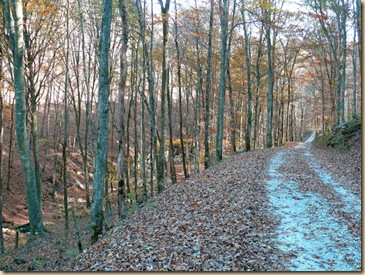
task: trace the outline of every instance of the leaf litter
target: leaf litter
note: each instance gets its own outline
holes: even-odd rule
[[[343,200],[344,195],[350,195],[353,201],[360,202],[361,196],[361,150],[342,151],[337,149],[325,148],[312,144],[307,149],[305,144],[290,143],[288,147],[275,148],[237,154],[187,180],[172,186],[140,209],[136,210],[128,219],[102,236],[98,242],[77,256],[77,243],[71,232],[59,242],[58,234],[37,240],[13,252],[13,257],[23,257],[27,262],[23,264],[14,264],[11,256],[3,257],[0,261],[3,270],[24,271],[29,270],[31,263],[36,263],[31,270],[48,271],[52,270],[63,271],[211,271],[279,271],[315,269],[320,270],[359,270],[359,253],[361,230],[361,223],[357,222],[358,213],[348,211],[349,203]],[[283,203],[285,197],[296,207],[273,205],[273,196],[278,196]],[[323,183],[314,168],[323,169],[330,177],[330,181]],[[270,189],[270,181],[280,178],[281,188],[276,193]],[[270,166],[278,155],[283,160],[275,169],[276,175],[270,174]],[[82,230],[81,238],[86,246],[89,239],[90,231]],[[285,226],[293,225],[293,218],[301,223],[283,232]],[[338,264],[337,253],[340,251],[342,264]],[[290,242],[299,237],[299,246]],[[317,160],[311,164],[308,160],[312,158]],[[301,214],[301,220],[295,217]],[[307,248],[312,242],[313,248]]]
[[[341,184],[345,190],[357,190],[357,187],[349,187],[334,179],[335,185],[323,182],[314,168],[321,169],[329,151],[324,150],[318,155],[317,148],[302,144],[294,149],[278,148],[238,154],[183,182],[171,187],[109,233],[107,242],[100,241],[66,265],[64,270],[87,271],[232,271],[345,270],[360,270],[361,227],[357,225],[354,215],[347,215],[346,211],[337,211],[344,208],[348,201],[339,199],[352,192],[342,193],[337,190]],[[316,160],[313,164],[307,161],[316,155]],[[354,180],[352,184],[361,184]]]

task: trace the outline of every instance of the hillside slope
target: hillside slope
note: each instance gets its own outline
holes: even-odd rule
[[[339,198],[335,193],[315,176],[308,163],[301,156],[307,151],[303,149],[297,150],[303,143],[290,143],[285,147],[238,154],[225,160],[221,163],[181,183],[170,187],[153,201],[149,201],[142,209],[135,209],[130,218],[101,237],[100,241],[77,256],[77,245],[72,226],[70,232],[56,232],[31,242],[17,250],[9,252],[6,256],[0,259],[0,270],[24,271],[29,270],[50,271],[129,270],[181,270],[209,270],[213,271],[226,270],[264,270],[293,270],[291,263],[296,259],[300,259],[300,250],[283,250],[279,240],[281,234],[279,230],[283,217],[273,210],[272,192],[269,191],[268,183],[273,176],[269,170],[278,154],[285,156],[285,165],[276,171],[287,174],[282,178],[298,179],[301,186],[292,197],[301,198],[297,192],[315,192],[322,195],[328,194],[326,207],[334,207],[337,219],[341,220],[341,226],[348,228],[351,235],[361,236],[361,224],[353,221],[351,216],[342,211],[337,211]],[[361,193],[361,139],[353,140],[351,150],[324,147],[318,144],[311,144],[308,153],[316,158],[316,167],[327,171],[335,182],[360,201]],[[85,225],[86,218],[81,225],[78,219],[83,244],[86,248],[90,232]],[[15,263],[14,259],[23,259],[20,263]],[[331,190],[331,192],[319,192],[323,190]],[[321,257],[316,254],[311,258]]]
[[[64,270],[95,271],[137,270],[220,271],[226,270],[239,271],[324,270],[356,270],[360,269],[358,260],[360,248],[361,227],[355,216],[339,209],[344,206],[338,193],[340,189],[344,196],[354,196],[356,206],[360,203],[361,186],[359,164],[359,150],[348,151],[324,148],[317,145],[306,149],[305,145],[293,143],[289,148],[276,148],[237,155],[181,184],[170,188],[153,202],[134,214],[132,218],[102,238],[99,242],[66,266]],[[325,244],[327,250],[339,249],[336,253],[341,259],[328,259],[335,254],[310,250],[292,247],[298,240],[288,248],[283,247],[282,236],[289,233],[280,231],[280,227],[288,216],[299,224],[294,226],[295,233],[304,243],[309,234],[346,234],[345,239],[351,238],[354,247],[347,251],[342,250],[340,243],[331,241],[332,237]],[[290,208],[283,216],[272,210],[272,191],[268,185],[273,176],[268,170],[274,157],[279,154],[287,156],[283,166],[276,173],[284,173],[279,182],[288,184],[296,180],[299,189],[290,189],[290,201],[294,198],[295,206],[288,204],[280,207]],[[281,204],[287,191],[285,185],[276,193]],[[308,212],[313,212],[308,225],[303,225],[301,217]],[[297,218],[290,216],[291,211],[297,211],[304,205],[307,209]],[[320,177],[327,171],[331,182]],[[321,213],[323,207],[329,210],[325,214]],[[315,217],[322,217],[320,222],[314,221]],[[307,227],[298,233],[296,228]],[[308,155],[308,160],[303,160],[304,154]],[[296,201],[305,203],[299,206]],[[313,165],[311,158],[316,158]],[[342,172],[333,174],[338,169]],[[290,181],[285,183],[285,176]],[[341,261],[336,265],[332,264]]]

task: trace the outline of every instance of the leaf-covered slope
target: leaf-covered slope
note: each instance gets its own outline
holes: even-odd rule
[[[278,257],[279,253],[274,250],[273,239],[273,229],[276,222],[267,213],[266,191],[264,183],[268,161],[276,149],[253,152],[237,155],[210,169],[182,183],[171,187],[149,204],[137,211],[122,225],[114,229],[106,236],[69,264],[67,270],[98,270],[102,271],[141,270],[198,270],[282,270],[283,259]]]

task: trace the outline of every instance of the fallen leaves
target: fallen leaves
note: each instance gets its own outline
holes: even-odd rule
[[[142,208],[134,212],[129,218],[102,237],[97,243],[75,258],[61,259],[50,268],[51,264],[42,267],[38,265],[37,270],[87,271],[285,271],[287,262],[301,254],[296,250],[285,254],[279,247],[287,243],[275,243],[278,234],[275,230],[280,222],[279,218],[273,215],[268,201],[266,185],[268,164],[272,156],[281,150],[302,150],[294,148],[273,148],[268,150],[264,150],[235,155],[219,164],[181,183],[172,186]],[[297,194],[293,197],[298,203],[307,198],[306,191],[316,192],[324,195],[333,202],[339,199],[333,191],[319,181],[300,155],[288,154],[286,161],[296,165],[281,167],[279,173],[285,173],[287,178],[300,184],[301,195]],[[358,159],[358,153],[341,154],[332,149],[328,150],[314,147],[311,151],[325,168],[340,170],[334,175],[349,177],[344,171],[350,171],[350,181],[344,184],[350,190],[359,195],[361,183],[356,181],[359,177],[360,171],[350,167],[353,159]],[[357,235],[362,224],[356,224],[338,208],[333,210],[333,214],[344,216],[349,228]],[[306,238],[314,238],[309,233]],[[312,204],[313,209],[317,206]],[[309,227],[308,232],[312,232]]]
[[[148,270],[159,271],[163,270],[174,271],[232,271],[255,270],[283,270],[282,261],[277,261],[279,252],[275,249],[272,236],[276,221],[270,217],[266,208],[265,170],[267,166],[267,162],[275,151],[275,149],[241,154],[233,157],[208,170],[204,171],[182,183],[171,187],[153,201],[153,207],[144,207],[135,213],[119,227],[111,231],[107,238],[111,243],[100,241],[72,262],[65,270],[103,270],[107,267],[111,271],[141,271]],[[115,257],[117,252],[121,257]]]

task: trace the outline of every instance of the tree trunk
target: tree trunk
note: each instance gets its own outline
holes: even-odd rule
[[[22,1],[18,0],[14,1],[10,8],[8,0],[2,0],[2,8],[5,19],[13,53],[14,69],[14,80],[16,104],[16,129],[18,148],[21,161],[26,190],[30,227],[30,232],[33,234],[42,234],[44,230],[42,213],[38,198],[36,180],[30,149],[30,144],[27,131],[26,122],[26,118],[27,110],[25,93],[24,70],[24,60],[23,15],[23,6]],[[11,10],[14,10],[14,18],[11,17]]]
[[[163,23],[163,42],[162,65],[162,78],[161,101],[161,133],[159,153],[157,169],[157,177],[158,191],[161,192],[166,188],[165,173],[165,130],[166,110],[165,105],[166,105],[167,83],[168,79],[167,60],[167,54],[168,26],[169,8],[170,4],[170,0],[167,0],[164,6],[162,0],[159,1],[161,8],[161,12]]]
[[[268,148],[272,147],[272,126],[273,106],[273,82],[274,80],[272,62],[272,56],[271,33],[271,29],[270,25],[271,23],[270,16],[271,18],[270,13],[268,9],[266,9],[265,12],[265,16],[266,38],[267,45],[268,65],[268,81],[267,104],[267,110],[266,133],[266,147]]]
[[[10,131],[9,146],[9,150],[8,163],[7,168],[8,166],[7,175],[7,191],[10,191],[10,184],[11,172],[13,156],[13,141],[14,123],[14,102],[15,98],[13,98],[13,100],[11,108],[11,120]]]
[[[94,244],[102,232],[103,218],[103,211],[102,206],[106,165],[106,161],[108,145],[109,111],[109,70],[108,59],[110,44],[110,35],[112,11],[112,0],[103,0],[102,5],[102,19],[100,43],[99,82],[98,107],[98,126],[97,149],[95,170],[93,194],[92,215],[91,219],[92,229],[91,243]]]
[[[227,50],[227,35],[228,21],[227,19],[228,15],[227,0],[221,0],[220,0],[219,4],[220,14],[221,36],[221,70],[220,74],[219,95],[218,120],[218,125],[216,143],[216,156],[218,161],[222,160],[223,156],[223,139],[224,117],[225,94],[226,84],[226,72]],[[224,2],[222,6],[222,1]]]
[[[247,125],[245,141],[245,150],[250,152],[251,148],[251,142],[252,120],[252,104],[251,71],[251,57],[250,42],[247,29],[245,15],[246,12],[244,8],[245,6],[245,1],[241,0],[242,6],[242,11],[241,9],[243,23],[245,42],[245,49],[247,77],[247,92],[248,96],[247,115]]]
[[[205,169],[209,168],[211,162],[210,160],[209,137],[209,132],[210,110],[210,102],[211,80],[211,69],[212,65],[211,62],[213,52],[212,45],[212,40],[214,13],[214,0],[210,0],[210,18],[209,23],[208,46],[208,50],[206,74],[206,81],[205,104],[205,113],[204,144],[205,151],[204,161],[204,165]]]
[[[89,193],[89,182],[88,159],[88,131],[90,131],[90,143],[92,148],[91,152],[94,159],[94,141],[92,128],[90,96],[90,73],[87,69],[87,65],[85,51],[85,39],[84,22],[83,13],[80,0],[78,0],[79,18],[81,30],[82,55],[83,69],[86,94],[86,116],[87,122],[85,126],[84,147],[85,145],[84,152],[82,149],[81,152],[83,163],[84,181],[85,185],[86,197],[86,207],[90,208],[91,205]],[[81,137],[79,137],[79,142],[81,147]]]
[[[260,62],[262,54],[262,50],[263,30],[263,25],[260,31],[260,35],[259,44],[257,52],[256,65],[256,78],[255,105],[254,109],[255,113],[254,120],[254,150],[256,150],[256,145],[258,142],[259,121],[259,109],[258,111],[259,99],[260,87],[261,79],[260,66]]]
[[[233,92],[231,80],[230,65],[230,61],[231,49],[233,34],[234,22],[236,7],[236,1],[234,1],[233,4],[232,20],[231,25],[231,30],[228,42],[227,49],[226,59],[227,81],[229,94],[230,114],[230,119],[231,141],[231,147],[232,153],[236,153],[236,129],[235,116],[234,105]]]
[[[142,115],[141,121],[142,127],[141,132],[141,136],[142,142],[141,147],[142,176],[143,190],[143,200],[146,201],[147,199],[147,190],[146,167],[146,162],[145,164],[146,153],[145,127],[145,88],[146,62],[148,57],[147,52],[145,38],[146,25],[145,20],[145,15],[141,10],[145,11],[145,1],[143,8],[140,0],[136,2],[140,26],[140,34],[142,45],[143,50],[142,59],[142,78],[141,101],[141,117]]]
[[[347,37],[346,22],[348,10],[347,5],[344,0],[341,0],[341,8],[342,12],[340,15],[341,20],[340,33],[342,37],[342,54],[341,75],[341,123],[345,123],[345,100],[346,78],[346,66],[347,44]]]
[[[66,71],[65,75],[65,79],[64,102],[64,134],[62,148],[63,171],[63,185],[64,201],[65,223],[65,229],[68,230],[69,228],[69,224],[68,203],[67,180],[67,158],[66,154],[68,139],[68,90],[69,68],[69,16],[68,18],[69,12],[69,1],[67,1],[66,20],[66,56],[65,67],[66,65],[65,71]]]
[[[185,179],[189,177],[189,176],[186,165],[186,158],[184,142],[183,137],[183,124],[182,103],[182,97],[181,76],[181,67],[180,52],[178,40],[177,16],[177,13],[176,0],[175,1],[175,23],[174,21],[175,29],[175,43],[177,58],[177,73],[178,81],[179,113],[179,135],[181,148],[182,156],[182,161],[184,176]]]
[[[154,88],[153,65],[153,58],[152,54],[153,50],[153,33],[154,29],[153,12],[153,0],[151,0],[151,26],[150,43],[150,47],[148,63],[148,86],[149,94],[150,116],[150,196],[153,197],[154,195],[154,176],[155,158],[157,150],[156,125],[155,119],[156,115],[155,113],[154,92]]]
[[[172,115],[172,91],[168,88],[167,98],[168,104],[168,117],[169,137],[169,157],[170,171],[170,175],[172,183],[175,184],[177,181],[176,175],[176,171],[174,157],[175,156],[173,146],[173,134]],[[168,77],[170,74],[171,73],[168,73]]]
[[[196,62],[197,80],[195,99],[194,114],[195,118],[194,125],[194,174],[197,174],[199,171],[199,159],[200,151],[199,147],[200,119],[200,96],[202,88],[202,73],[200,57],[199,40],[199,25],[200,23],[198,14],[197,12],[196,25],[196,31],[197,35],[195,35]],[[197,10],[197,1],[195,0],[195,6]]]
[[[125,108],[124,104],[125,96],[126,81],[127,77],[127,52],[129,31],[128,28],[127,13],[125,4],[125,0],[119,0],[119,10],[121,15],[122,25],[122,43],[120,55],[120,76],[118,90],[118,156],[117,162],[118,196],[118,215],[119,219],[125,219],[127,211],[125,201],[126,197],[125,192],[125,157],[127,154],[126,150],[125,137]]]
[[[4,131],[3,122],[3,106],[4,108],[3,99],[3,93],[4,92],[0,91],[0,231],[0,255],[3,256],[5,252],[4,247],[3,226],[3,173],[3,135]],[[2,86],[3,68],[3,55],[1,47],[0,48],[0,87]]]

